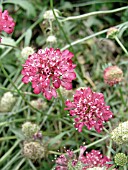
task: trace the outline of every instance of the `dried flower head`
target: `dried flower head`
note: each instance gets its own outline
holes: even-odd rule
[[[55,18],[54,14],[52,10],[49,10],[45,12],[43,16],[44,16],[44,19],[51,20],[55,20]],[[60,12],[58,11],[60,10],[55,9],[54,10],[56,17],[58,17]]]
[[[16,101],[16,99],[11,92],[8,92],[4,93],[4,94],[2,98],[1,97],[0,106],[0,112],[7,112],[11,111],[12,108]]]
[[[49,43],[56,43],[57,41],[56,37],[53,35],[51,35],[47,37],[46,42]]]
[[[2,13],[1,9],[0,12],[0,32],[3,31],[4,31],[9,34],[11,34],[12,33],[14,29],[15,23],[12,17],[8,15],[8,11],[6,10]]]
[[[34,124],[30,122],[25,122],[22,126],[22,131],[23,133],[26,138],[31,139],[33,138],[35,134],[39,132],[40,128],[37,124]]]
[[[123,73],[121,69],[117,66],[111,66],[107,67],[104,71],[104,79],[105,83],[109,84],[110,86],[114,86],[113,85],[118,83],[122,81],[123,77]]]
[[[86,151],[86,155],[84,157],[84,153],[86,149],[86,147],[80,147],[80,152],[79,157],[72,152],[74,151],[67,150],[66,155],[61,155],[58,159],[57,157],[56,163],[57,165],[55,169],[58,170],[104,170],[102,169],[100,168],[105,168],[103,169],[106,170],[112,166],[113,165],[109,164],[106,163],[111,161],[108,157],[104,156],[103,158],[103,156],[99,151],[93,150],[92,151],[88,153]]]
[[[125,166],[128,162],[128,157],[123,153],[117,153],[114,158],[115,162],[116,165],[119,166]]]
[[[34,53],[34,49],[30,47],[26,47],[22,49],[21,54],[21,55],[25,61],[28,57],[28,56]]]
[[[30,104],[35,108],[41,110],[46,110],[48,107],[47,103],[40,98],[39,99],[30,101]]]
[[[111,133],[111,137],[113,141],[117,143],[118,145],[122,145],[123,144],[128,143],[128,121],[125,122],[121,123],[120,123],[118,127],[114,129]]]
[[[98,93],[92,92],[93,91],[89,88],[85,88],[85,89],[76,90],[76,92],[74,96],[74,101],[72,102],[69,100],[67,100],[65,104],[66,104],[67,108],[64,109],[69,110],[70,110],[70,116],[76,117],[74,118],[75,124],[75,128],[77,128],[79,132],[81,132],[83,126],[87,126],[88,129],[91,130],[93,126],[97,132],[100,133],[103,128],[103,123],[107,121],[112,118],[112,113],[109,109],[110,107],[105,105],[104,97],[102,93]]]
[[[109,29],[107,33],[107,38],[113,39],[118,35],[119,31],[116,27],[113,27],[109,28]]]
[[[45,150],[44,146],[37,142],[24,142],[23,148],[23,152],[24,156],[30,159],[35,160],[43,158],[45,155]]]
[[[48,48],[44,49],[46,50],[39,49],[38,52],[31,55],[28,58],[23,66],[22,75],[24,75],[22,81],[27,84],[27,83],[32,82],[32,88],[34,88],[34,93],[37,94],[41,93],[41,91],[48,100],[49,100],[53,97],[57,97],[56,89],[57,89],[61,86],[68,90],[71,90],[72,88],[72,79],[73,81],[76,77],[76,73],[75,75],[74,69],[76,66],[76,65],[72,63],[72,60],[73,54],[67,50],[65,50],[61,52],[60,49]]]

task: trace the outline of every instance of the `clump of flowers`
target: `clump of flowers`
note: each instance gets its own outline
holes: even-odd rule
[[[122,145],[123,144],[128,143],[128,121],[125,122],[121,123],[120,123],[118,127],[114,129],[111,133],[111,137],[113,141],[117,143],[118,145]]]
[[[0,101],[0,112],[8,112],[12,110],[12,108],[14,105],[16,101],[16,96],[15,98],[11,92],[8,92],[4,93],[4,94]]]
[[[84,152],[86,149],[86,147],[80,147],[80,153],[78,159],[77,156],[72,152],[74,151],[67,150],[66,155],[64,155],[64,154],[60,156],[60,157],[56,159],[56,163],[57,165],[55,169],[58,170],[88,170],[90,168],[94,168],[98,167],[99,168],[103,167],[107,169],[113,165],[109,164],[106,163],[111,161],[108,157],[104,156],[103,158],[103,156],[99,151],[93,150],[92,151],[88,153],[86,151],[86,155],[84,157]]]
[[[38,132],[39,134],[40,127],[36,124],[29,122],[25,122],[22,126],[22,131],[24,135],[27,139],[31,139],[30,140],[34,138],[38,135],[39,135]]]
[[[102,93],[98,93],[94,92],[89,88],[85,88],[85,89],[76,90],[76,92],[74,95],[74,101],[72,102],[69,100],[67,100],[65,104],[66,104],[67,108],[64,109],[69,110],[70,110],[70,116],[76,117],[74,118],[75,124],[75,128],[77,128],[80,133],[82,131],[82,127],[85,126],[90,130],[94,127],[97,132],[100,133],[103,128],[103,123],[107,121],[112,118],[112,113],[109,109],[110,107],[105,105],[104,97]]]
[[[123,153],[117,153],[114,158],[115,162],[116,165],[121,166],[125,166],[128,162],[128,157]]]
[[[123,77],[123,73],[121,69],[117,66],[111,66],[107,67],[104,71],[104,79],[105,83],[110,84],[108,85],[113,86],[115,84],[117,84],[122,81]]]
[[[34,53],[34,49],[31,47],[26,47],[22,49],[21,54],[21,55],[25,61],[28,57],[28,56]]]
[[[26,140],[23,145],[23,152],[24,156],[30,159],[35,160],[43,158],[45,155],[45,147],[38,142],[32,142],[34,141],[30,142],[26,142]]]
[[[72,88],[72,79],[73,81],[76,77],[76,73],[75,75],[74,69],[76,66],[76,65],[72,63],[72,58],[74,55],[70,52],[67,50],[65,50],[61,52],[60,49],[48,48],[44,49],[46,50],[39,49],[37,53],[32,53],[34,54],[30,55],[23,66],[22,75],[24,76],[22,80],[25,84],[32,82],[32,88],[34,89],[34,93],[37,94],[41,93],[41,91],[48,100],[49,100],[53,97],[57,97],[57,94],[56,89],[57,89],[61,86],[68,90],[71,90]]]
[[[8,11],[6,9],[2,14],[1,8],[0,11],[0,32],[3,31],[4,31],[9,34],[11,34],[12,33],[14,29],[15,23],[12,17],[8,15]]]

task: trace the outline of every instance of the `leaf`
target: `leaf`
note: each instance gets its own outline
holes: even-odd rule
[[[8,0],[5,2],[3,2],[3,4],[8,3],[19,5],[20,7],[27,11],[27,15],[30,16],[36,17],[34,16],[36,16],[36,12],[34,6],[29,2],[25,0]]]
[[[23,45],[28,46],[29,46],[31,40],[32,34],[32,30],[30,29],[28,29],[25,36],[25,44]]]
[[[1,40],[0,48],[5,48],[6,47],[6,45],[16,46],[15,40],[9,37],[3,37],[3,36],[0,36],[3,39]],[[2,45],[3,43],[4,45]],[[5,45],[5,46],[4,45]]]

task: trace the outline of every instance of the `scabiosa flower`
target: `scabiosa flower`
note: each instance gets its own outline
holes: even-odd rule
[[[111,167],[112,165],[113,164],[108,164],[106,163],[111,161],[111,159],[107,157],[102,155],[99,151],[95,150],[92,150],[92,151],[88,153],[87,151],[86,154],[86,155],[81,157],[81,162],[85,165],[87,165],[81,170],[88,170],[88,168],[101,167],[105,167],[107,169]]]
[[[123,153],[117,153],[114,158],[115,162],[116,165],[121,166],[125,166],[128,162],[128,157]]]
[[[37,53],[34,53],[28,57],[28,58],[23,66],[22,75],[24,76],[22,80],[23,82],[27,84],[27,83],[32,82],[32,88],[34,89],[34,93],[37,94],[41,93],[41,91],[48,100],[49,100],[53,97],[57,97],[56,89],[57,89],[61,86],[65,88],[67,90],[71,90],[72,88],[72,79],[73,81],[76,77],[76,73],[75,75],[74,69],[76,66],[76,65],[72,63],[72,60],[73,54],[67,50],[65,50],[61,52],[60,49],[48,48],[44,49],[46,50],[39,49]]]
[[[89,88],[85,88],[85,89],[76,90],[76,92],[74,96],[74,101],[72,102],[69,100],[67,100],[65,104],[66,104],[67,108],[64,109],[66,110],[70,110],[70,116],[71,116],[75,117],[74,122],[75,120],[75,128],[77,128],[79,132],[81,132],[83,126],[87,126],[88,129],[91,130],[93,126],[97,132],[100,133],[103,128],[103,123],[107,121],[111,118],[112,118],[112,113],[109,109],[109,106],[106,106],[104,99],[104,97],[102,93],[98,93],[92,92],[93,91]]]
[[[8,15],[8,11],[6,10],[2,13],[1,9],[0,12],[0,32],[3,31],[4,31],[9,34],[11,34],[12,33],[14,29],[15,23],[12,17]]]
[[[108,157],[102,155],[99,151],[95,150],[92,150],[92,151],[88,153],[87,151],[85,156],[84,153],[86,149],[85,145],[80,147],[80,153],[78,158],[76,155],[72,152],[74,151],[67,150],[66,154],[64,156],[64,154],[60,156],[60,157],[56,159],[56,163],[57,165],[55,169],[58,170],[89,170],[91,168],[97,168],[95,167],[99,168],[104,167],[106,170],[112,166],[112,164],[106,164],[111,161]]]
[[[114,86],[113,85],[118,83],[122,81],[123,77],[123,73],[121,69],[117,66],[111,66],[107,67],[104,71],[104,79],[105,83],[109,84],[110,86]]]

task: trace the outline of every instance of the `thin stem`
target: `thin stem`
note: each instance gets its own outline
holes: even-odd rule
[[[60,89],[57,89],[57,90],[62,102],[62,108],[63,110],[65,106],[65,102],[61,92]]]
[[[18,48],[19,47],[8,44],[0,43],[0,45],[6,46],[14,48]]]
[[[120,46],[127,56],[128,56],[128,52],[122,43],[116,35],[115,39]]]
[[[73,46],[79,43],[81,43],[90,39],[94,37],[102,34],[107,32],[109,28],[98,32],[91,35],[78,40],[74,41],[69,45],[69,44],[62,48],[61,50],[64,50],[70,47],[71,44]],[[128,23],[128,22],[125,22],[125,23],[117,25],[118,26],[114,26],[118,28]]]
[[[96,11],[89,13],[77,16],[73,16],[65,18],[66,19],[61,20],[61,22],[64,22],[70,20],[82,19],[87,17],[99,14],[108,14],[118,12],[123,10],[128,9],[128,6],[123,7],[112,10],[100,11]]]
[[[126,165],[122,168],[124,168],[124,170],[127,170],[127,166]]]
[[[109,139],[109,135],[106,136],[88,145],[86,145],[86,148],[88,148],[94,145],[96,145],[96,144],[101,142],[107,139],[108,137]],[[75,153],[80,151],[80,149],[79,149],[78,149],[73,152]]]

